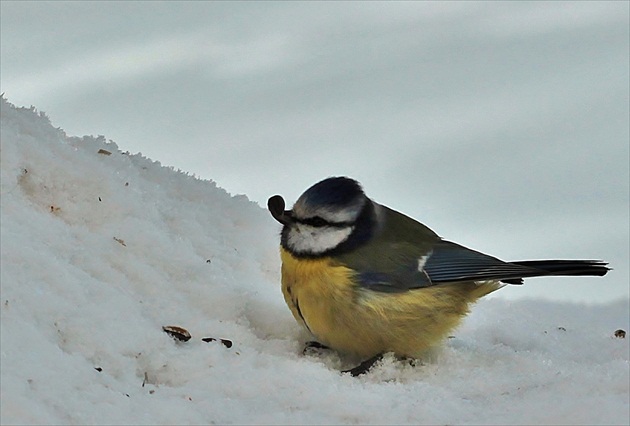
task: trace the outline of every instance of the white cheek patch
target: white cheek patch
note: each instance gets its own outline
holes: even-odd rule
[[[295,223],[288,234],[287,243],[290,249],[297,253],[312,254],[320,254],[333,249],[346,240],[351,234],[354,228],[351,226],[341,228],[335,227],[315,227],[301,223]]]

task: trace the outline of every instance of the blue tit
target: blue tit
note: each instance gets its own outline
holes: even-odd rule
[[[367,197],[358,181],[345,177],[330,177],[312,186],[301,195],[290,210],[286,210],[283,198],[277,194],[269,199],[268,208],[273,217],[283,225],[281,234],[282,290],[286,302],[296,320],[302,325],[324,346],[366,361],[350,371],[353,375],[363,374],[383,353],[392,352],[397,356],[417,358],[444,339],[461,321],[475,301],[507,284],[521,284],[523,278],[554,275],[575,276],[603,276],[608,272],[607,263],[594,260],[541,260],[506,262],[443,239],[426,226],[405,215],[373,201]]]

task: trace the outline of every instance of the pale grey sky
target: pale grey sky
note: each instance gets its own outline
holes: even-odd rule
[[[43,110],[70,135],[101,134],[115,141],[123,151],[140,152],[154,160],[216,182],[231,193],[242,193],[263,206],[268,196],[279,193],[290,203],[308,186],[330,175],[348,175],[362,182],[368,195],[425,223],[443,237],[506,260],[549,258],[593,258],[609,260],[614,270],[605,278],[533,279],[520,288],[499,291],[501,297],[541,296],[580,301],[601,301],[628,295],[629,227],[629,2],[612,2],[26,2],[1,1],[1,89],[10,102]]]

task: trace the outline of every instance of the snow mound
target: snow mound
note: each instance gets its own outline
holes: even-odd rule
[[[628,300],[598,307],[535,301],[508,302],[500,299],[483,300],[431,363],[415,367],[388,357],[369,374],[356,379],[337,372],[343,361],[333,354],[302,356],[301,350],[305,337],[285,306],[279,289],[278,227],[266,211],[243,196],[232,197],[213,183],[163,166],[138,154],[122,153],[115,144],[101,136],[69,137],[33,108],[17,108],[2,98],[1,113],[1,396],[1,424],[191,424],[228,423],[341,424],[390,423],[434,424],[485,423],[516,424],[627,424],[629,416],[629,339],[614,338],[615,329],[628,330]],[[181,343],[162,331],[168,325],[185,327],[193,338]]]

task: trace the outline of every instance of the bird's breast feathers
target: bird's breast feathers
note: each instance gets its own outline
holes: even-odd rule
[[[301,323],[313,334],[327,343],[325,337],[334,331],[337,326],[336,322],[339,315],[345,315],[341,311],[344,304],[350,304],[354,300],[352,279],[353,271],[346,267],[336,264],[328,257],[311,259],[297,258],[284,249],[281,249],[282,267],[282,289],[285,300],[297,321]]]
[[[297,321],[305,326],[321,343],[340,351],[361,356],[371,356],[379,352],[393,351],[402,355],[415,356],[434,343],[459,322],[460,318],[468,312],[468,303],[495,289],[495,285],[478,286],[473,283],[435,286],[396,293],[377,291],[366,288],[356,281],[359,276],[356,272],[328,257],[312,259],[297,258],[281,248],[282,268],[282,289],[285,300]]]

